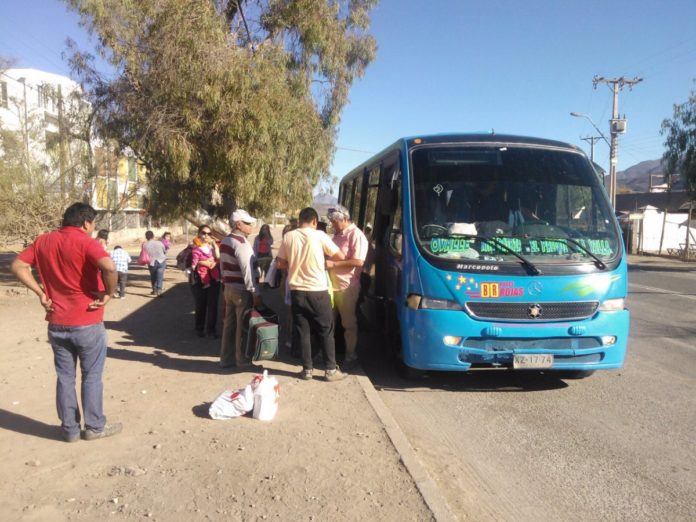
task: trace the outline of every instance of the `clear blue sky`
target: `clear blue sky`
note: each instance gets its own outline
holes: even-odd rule
[[[571,110],[589,115],[607,136],[613,95],[605,84],[593,89],[592,76],[644,78],[632,91],[626,88],[620,94],[619,110],[628,120],[628,132],[619,140],[618,167],[620,171],[643,160],[657,159],[662,155],[664,138],[659,134],[662,119],[672,116],[672,104],[686,101],[696,79],[696,0],[585,0],[581,1],[529,0],[382,0],[373,12],[371,30],[379,45],[377,57],[351,91],[349,104],[343,112],[332,173],[340,177],[371,154],[349,150],[377,152],[401,136],[445,132],[490,131],[544,137],[578,144],[589,152],[589,145],[579,138],[597,134],[586,119],[570,117]],[[69,74],[69,69],[61,57],[67,35],[88,49],[88,41],[76,18],[59,0],[2,0],[0,14],[0,54],[14,56],[18,65]],[[596,144],[596,161],[608,168],[608,147],[602,142]]]

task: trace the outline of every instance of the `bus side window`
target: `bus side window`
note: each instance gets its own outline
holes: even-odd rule
[[[354,185],[352,206],[346,208],[349,208],[352,219],[360,229],[361,227],[362,229],[361,214],[362,197],[364,188],[363,184],[364,172],[354,179]]]
[[[370,232],[370,238],[367,238],[371,241],[372,234],[371,232],[374,228],[376,221],[377,201],[379,188],[380,172],[380,166],[378,165],[370,169],[368,176],[367,196],[366,199],[365,213],[361,228],[365,233]]]
[[[402,253],[402,216],[401,193],[401,174],[398,170],[394,172],[391,182],[391,188],[395,202],[395,209],[392,218],[388,241],[390,249],[394,255],[400,257]]]
[[[340,201],[342,205],[348,209],[350,209],[352,205],[353,195],[354,179],[349,179],[351,180],[346,181],[342,189],[341,193],[342,197]]]

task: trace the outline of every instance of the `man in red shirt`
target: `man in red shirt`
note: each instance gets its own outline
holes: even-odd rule
[[[95,229],[96,212],[90,205],[76,202],[65,211],[62,226],[59,230],[41,235],[12,262],[11,269],[15,276],[28,288],[36,294],[45,310],[48,323],[48,337],[54,353],[54,363],[57,375],[56,402],[64,440],[68,442],[77,442],[80,438],[81,417],[75,388],[76,374],[76,362],[79,357],[82,374],[81,395],[85,429],[81,438],[92,440],[118,434],[122,427],[120,423],[107,424],[102,407],[103,386],[102,376],[107,350],[106,332],[103,321],[104,308],[114,293],[117,282],[117,271],[107,252],[91,235]],[[32,274],[32,267],[36,268],[43,283],[43,289]]]

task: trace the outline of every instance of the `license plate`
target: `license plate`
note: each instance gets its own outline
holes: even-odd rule
[[[517,355],[513,355],[513,369],[531,369],[550,368],[553,366],[554,358],[553,354],[521,354]]]

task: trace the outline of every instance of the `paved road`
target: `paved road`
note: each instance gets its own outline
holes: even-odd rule
[[[629,306],[632,311],[632,331],[625,369],[601,372],[581,381],[564,381],[551,376],[480,371],[467,374],[438,374],[411,384],[400,380],[383,357],[374,356],[364,364],[366,371],[452,508],[462,520],[659,520],[696,520],[696,352],[694,314],[696,307],[696,272],[651,266],[631,270]]]

